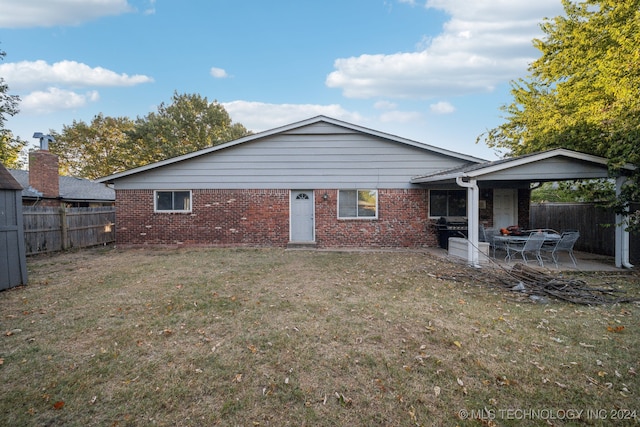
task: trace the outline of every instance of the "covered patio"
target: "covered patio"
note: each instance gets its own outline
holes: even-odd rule
[[[575,266],[566,254],[560,256],[557,266],[547,258],[541,268],[535,261],[529,262],[528,266],[552,272],[620,272],[629,270],[622,270],[615,265],[615,258],[610,256],[590,253],[581,251],[574,252],[577,261]],[[484,267],[492,267],[510,269],[515,265],[524,262],[520,258],[509,261],[505,259],[504,252],[499,252],[496,257],[491,257],[483,262],[481,253],[479,263]],[[438,248],[428,248],[427,252],[431,255],[441,258],[446,258],[454,262],[458,261],[468,265],[467,259],[452,257],[446,249]]]
[[[468,224],[466,260],[470,265],[481,266],[480,233],[481,228],[504,228],[515,225],[529,229],[529,211],[531,187],[532,183],[608,178],[616,180],[616,191],[619,193],[627,178],[624,172],[635,170],[634,165],[626,165],[620,176],[610,176],[607,159],[564,149],[555,149],[544,152],[446,170],[427,175],[414,177],[411,182],[434,190],[451,189],[466,189],[466,209]],[[618,215],[611,232],[615,234],[615,248],[614,267],[618,269],[634,267],[629,261],[629,235],[625,226],[626,216]],[[581,256],[583,268],[594,263],[585,263],[585,256]],[[589,254],[592,260],[594,254]]]

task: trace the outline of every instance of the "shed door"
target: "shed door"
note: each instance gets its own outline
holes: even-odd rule
[[[517,191],[513,189],[494,189],[493,211],[494,219],[494,227],[501,228],[505,228],[512,225],[517,225]]]
[[[291,242],[310,242],[314,241],[314,199],[312,190],[300,191],[302,190],[293,190],[291,193],[290,214],[291,232]]]
[[[6,289],[23,284],[27,284],[27,275],[21,203],[21,191],[5,191],[0,188],[0,290]]]

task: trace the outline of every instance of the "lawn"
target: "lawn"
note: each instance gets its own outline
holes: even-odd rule
[[[0,378],[4,386],[0,401],[3,425],[72,426],[323,426],[640,425],[640,303],[588,306],[552,301],[544,305],[466,275],[464,267],[418,252],[323,252],[270,249],[117,249],[109,247],[29,258],[29,285],[0,293]],[[631,273],[584,275],[586,282],[626,291],[628,297],[640,296],[640,276]]]

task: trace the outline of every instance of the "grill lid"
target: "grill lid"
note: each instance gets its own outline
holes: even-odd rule
[[[441,224],[446,225],[444,224],[453,225],[466,225],[467,223],[467,218],[463,216],[443,216],[438,220],[438,224]]]

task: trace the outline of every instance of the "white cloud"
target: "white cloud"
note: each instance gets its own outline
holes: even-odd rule
[[[259,102],[252,102],[239,100],[221,104],[226,110],[232,118],[234,122],[240,123],[251,131],[258,132],[317,116],[322,115],[350,122],[359,122],[363,121],[363,117],[356,113],[349,112],[339,105],[334,104],[328,105],[300,104],[271,104]]]
[[[441,101],[430,105],[430,111],[431,111],[438,114],[449,114],[455,112],[455,108],[451,103],[443,101]]]
[[[223,69],[222,68],[212,67],[210,70],[210,74],[215,78],[224,78],[228,77],[228,76],[227,72]]]
[[[21,98],[20,107],[21,113],[30,114],[43,114],[50,113],[55,111],[75,109],[83,107],[91,102],[95,102],[99,99],[99,95],[97,91],[90,91],[84,94],[80,94],[70,91],[57,88],[50,88],[45,91],[35,91]]]
[[[388,110],[397,108],[397,104],[392,102],[383,100],[384,101],[378,101],[374,104],[374,108],[379,109]]]
[[[383,123],[407,123],[419,121],[422,119],[422,114],[418,112],[406,111],[390,111],[382,113],[379,117],[378,120]]]
[[[85,64],[72,61],[63,61],[52,64],[39,60],[37,61],[23,61],[15,63],[0,64],[0,73],[12,90],[31,89],[46,87],[53,85],[65,85],[74,87],[105,86],[131,86],[154,81],[150,77],[143,75],[135,75],[119,74],[113,71],[100,67],[93,68]]]
[[[542,35],[539,24],[545,16],[552,17],[562,13],[561,1],[555,0],[538,0],[534,2],[503,0],[428,0],[424,6],[428,8],[441,9],[452,17],[445,24],[442,33],[434,37],[428,36],[417,42],[421,47],[420,51],[389,54],[365,54],[355,57],[337,59],[334,64],[335,70],[326,77],[326,86],[342,89],[344,96],[352,98],[429,98],[491,91],[499,84],[525,74],[529,63],[539,54],[532,46],[532,39]],[[399,2],[413,5],[414,1],[402,0]]]
[[[0,5],[0,28],[52,27],[62,25],[76,25],[105,16],[113,16],[133,12],[134,8],[125,0],[1,0]]]

